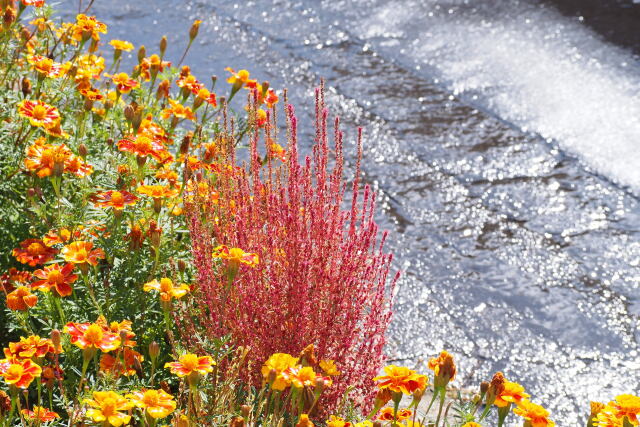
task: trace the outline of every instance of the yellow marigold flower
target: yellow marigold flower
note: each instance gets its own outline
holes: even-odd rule
[[[144,362],[144,356],[135,350],[125,347],[123,349],[118,351],[115,356],[107,353],[102,354],[99,363],[100,367],[100,371],[109,373],[117,377],[121,375],[128,376],[136,375],[135,365],[136,367],[136,361],[140,363]]]
[[[85,41],[91,38],[96,41],[100,41],[100,33],[107,34],[107,26],[103,23],[99,21],[93,16],[87,16],[83,14],[76,15],[76,23],[73,27],[73,38],[78,41]]]
[[[94,206],[106,208],[110,207],[117,210],[122,210],[126,206],[135,204],[138,198],[134,195],[126,191],[115,191],[109,190],[109,191],[98,193],[92,196],[90,199],[94,204]]]
[[[290,384],[290,378],[282,376],[283,372],[298,365],[299,359],[288,354],[284,353],[273,353],[261,368],[261,372],[265,381],[268,381],[274,372],[275,376],[271,385],[272,389],[281,391],[287,388]]]
[[[131,43],[127,41],[119,40],[112,40],[108,43],[116,50],[124,51],[128,52],[132,51],[134,49],[134,45]]]
[[[124,397],[112,391],[93,391],[93,399],[85,399],[83,403],[91,408],[86,410],[86,417],[97,423],[106,422],[110,425],[117,427],[129,423],[131,416],[125,412],[133,407],[133,403]]]
[[[418,374],[414,371],[407,368],[394,365],[390,365],[384,368],[384,371],[386,375],[373,378],[373,381],[381,381],[376,385],[381,389],[388,389],[393,392],[399,393],[410,394],[417,390],[423,390],[427,387],[428,380],[426,376]]]
[[[231,265],[238,266],[242,263],[252,267],[257,265],[259,262],[259,258],[257,254],[253,253],[248,253],[243,250],[239,248],[230,248],[225,245],[220,245],[214,249],[213,258],[226,259]]]
[[[212,371],[215,364],[211,356],[199,356],[188,353],[190,354],[185,354],[179,357],[178,361],[174,362],[169,362],[165,364],[165,368],[169,368],[171,372],[179,377],[184,377],[193,373],[198,373],[204,375]]]
[[[155,279],[150,282],[146,283],[143,288],[144,291],[147,292],[154,290],[159,292],[161,300],[168,302],[173,298],[178,299],[182,297],[188,293],[190,289],[188,285],[184,283],[176,287],[173,283],[171,279],[167,278],[161,278],[160,281]]]
[[[326,375],[333,376],[337,376],[341,374],[333,360],[321,360],[319,364],[320,367]]]
[[[598,414],[605,408],[605,404],[600,402],[591,401],[590,404],[590,413],[588,425],[596,425],[596,419]]]
[[[297,423],[295,427],[314,427],[314,425],[307,414],[301,414]]]
[[[26,311],[30,308],[34,307],[37,303],[38,299],[37,295],[32,294],[28,288],[23,286],[20,286],[15,290],[10,293],[6,295],[6,303],[8,308],[15,311]]]
[[[117,90],[121,93],[127,93],[139,86],[139,83],[135,80],[129,77],[127,73],[122,72],[112,76],[112,80],[115,84]]]
[[[498,407],[504,407],[510,404],[518,404],[520,401],[528,399],[531,396],[525,392],[523,386],[515,382],[505,381],[504,384],[504,388],[498,395],[493,403]]]
[[[55,62],[51,59],[47,57],[39,55],[31,55],[27,58],[27,62],[41,75],[45,77],[58,78],[62,76],[67,72],[70,67],[70,63],[63,64]]]
[[[45,357],[49,353],[53,354],[57,353],[52,341],[49,339],[42,338],[36,335],[32,335],[28,337],[21,337],[19,342],[9,342],[9,348],[4,349],[5,356],[9,357],[10,355],[22,359],[29,359],[34,357],[39,358]]]
[[[179,190],[170,188],[166,186],[160,185],[142,185],[137,188],[137,191],[140,193],[146,195],[155,199],[158,198],[170,198],[176,196]]]
[[[353,427],[373,427],[373,423],[371,421],[367,420],[353,424]],[[422,427],[417,423],[413,426],[418,427]],[[409,420],[408,423],[410,422]]]
[[[609,405],[617,410],[616,416],[620,418],[628,417],[630,421],[636,425],[640,424],[639,418],[640,416],[640,397],[634,395],[628,394],[623,394],[616,397],[615,401],[610,402]]]
[[[335,416],[336,415],[331,415],[329,419],[327,420],[326,425],[328,427],[350,427],[352,423],[346,422],[343,418]]]
[[[190,107],[186,107],[181,104],[177,101],[169,99],[170,108],[168,108],[162,111],[161,115],[165,120],[172,116],[179,119],[186,119],[194,121],[196,120],[196,116],[192,111]]]
[[[236,73],[232,68],[228,67],[224,69],[232,74],[227,80],[227,83],[233,84],[235,86],[242,87],[243,85],[247,85],[254,88],[258,81],[249,79],[250,75],[249,71],[242,69]]]
[[[33,126],[40,127],[47,127],[55,125],[60,119],[60,115],[56,107],[47,104],[39,100],[34,101],[28,100],[23,100],[18,105],[18,114],[23,117],[28,119]]]
[[[555,426],[555,423],[549,419],[549,412],[542,406],[531,402],[527,400],[523,400],[513,412],[517,415],[520,416],[526,420],[525,425],[527,427],[551,427]]]
[[[461,427],[482,427],[482,425],[478,423],[474,422],[467,422]]]
[[[148,415],[155,419],[164,418],[173,412],[176,408],[176,403],[172,396],[161,389],[157,390],[150,389],[148,390],[135,391],[127,396],[136,407],[144,409]]]
[[[436,387],[443,387],[455,379],[456,371],[456,367],[452,355],[443,350],[437,358],[431,358],[428,363],[428,368],[434,371],[435,376],[434,383]]]

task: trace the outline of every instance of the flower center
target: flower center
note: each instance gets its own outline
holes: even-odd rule
[[[173,285],[171,280],[167,278],[162,278],[160,281],[160,288],[161,292],[169,292],[173,289]]]
[[[111,398],[108,398],[101,402],[101,411],[103,415],[107,418],[111,416],[116,415],[117,411],[116,408],[116,404],[115,400]]]
[[[115,204],[120,205],[124,203],[124,198],[123,194],[117,191],[113,191],[111,194],[111,202]]]
[[[44,251],[44,247],[41,243],[37,242],[33,242],[35,243],[32,243],[28,246],[27,251],[30,255],[41,255]]]
[[[56,284],[60,284],[64,282],[64,276],[60,271],[56,270],[53,270],[48,273],[47,280],[48,282]]]
[[[159,406],[159,398],[158,394],[156,390],[148,390],[144,395],[143,400],[144,404],[148,407],[155,407]]]
[[[87,329],[84,334],[85,339],[90,343],[95,345],[101,343],[103,338],[104,333],[101,327],[95,324],[91,324]]]
[[[47,73],[51,71],[53,67],[53,62],[51,59],[47,58],[42,60],[38,63],[38,66],[39,70],[44,72]]]
[[[44,106],[40,105],[36,105],[33,109],[32,111],[32,115],[35,119],[42,120],[47,117],[47,110]]]
[[[136,150],[141,153],[145,153],[151,151],[152,147],[151,141],[148,137],[142,136],[138,136],[140,137],[136,138],[135,145]]]
[[[191,371],[195,370],[198,366],[199,364],[197,355],[189,354],[184,356],[182,360],[182,364],[187,370]]]
[[[9,380],[17,380],[22,377],[23,373],[24,373],[24,369],[21,365],[17,364],[11,364],[7,371],[6,372],[5,377]]]

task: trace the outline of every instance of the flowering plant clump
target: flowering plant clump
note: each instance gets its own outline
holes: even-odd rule
[[[392,294],[397,277],[390,274],[392,256],[384,250],[385,236],[374,223],[375,194],[359,180],[363,133],[357,135],[357,160],[353,182],[344,181],[343,134],[335,119],[331,148],[323,86],[316,91],[316,138],[311,154],[299,162],[297,118],[285,95],[244,70],[226,69],[226,87],[200,81],[183,62],[200,29],[200,19],[191,25],[184,53],[177,66],[165,56],[168,40],[164,36],[153,53],[139,45],[134,66],[125,67],[121,54],[136,49],[128,40],[105,40],[109,28],[87,8],[70,22],[59,22],[45,0],[0,0],[0,120],[0,163],[1,179],[0,287],[4,308],[0,313],[0,426],[78,425],[123,426],[355,426],[481,426],[496,418],[498,427],[514,416],[526,427],[553,427],[550,412],[530,399],[523,386],[496,374],[471,401],[445,402],[458,372],[452,355],[444,351],[428,363],[433,378],[402,366],[383,366],[385,334],[391,314]],[[640,397],[624,393],[607,404],[592,402],[588,427],[638,426],[640,415]],[[282,132],[276,120],[283,94],[286,132]],[[239,146],[249,147],[249,161],[241,164],[235,157]],[[243,91],[248,102],[235,111],[230,101]]]

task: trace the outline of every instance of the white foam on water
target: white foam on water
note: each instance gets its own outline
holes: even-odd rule
[[[474,102],[523,129],[556,141],[564,151],[580,158],[589,167],[638,193],[640,189],[640,63],[631,53],[605,42],[578,19],[563,16],[554,9],[517,0],[489,6],[472,1],[433,1],[385,2],[357,27],[361,37],[374,41],[380,49],[386,49],[402,61],[409,61],[419,69],[434,71],[454,93]]]

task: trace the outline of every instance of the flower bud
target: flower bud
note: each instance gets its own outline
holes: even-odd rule
[[[482,381],[480,385],[480,390],[481,394],[485,394],[488,391],[489,387],[489,383],[486,381]]]
[[[231,421],[229,427],[243,427],[246,425],[245,422],[244,418],[239,416],[235,416]]]
[[[193,136],[193,132],[189,132],[183,137],[182,142],[180,148],[180,153],[183,154],[187,154],[189,151],[189,147]]]
[[[88,154],[88,150],[87,146],[83,143],[81,143],[78,148],[78,152],[81,157],[85,159]]]
[[[277,372],[275,369],[271,369],[267,377],[267,381],[270,385],[271,384],[276,380],[277,376]]]
[[[186,269],[186,263],[184,260],[180,259],[177,263],[178,267],[178,269],[182,274]]]
[[[16,17],[16,13],[15,9],[10,6],[8,6],[5,10],[4,14],[3,15],[3,24],[5,28],[6,28],[10,27],[13,22],[15,21]]]
[[[159,84],[156,93],[156,99],[169,98],[170,81],[168,80],[162,80]]]
[[[211,90],[213,91],[215,87],[217,81],[217,77],[216,75],[212,75],[211,77],[212,85]]]
[[[27,77],[23,77],[21,84],[21,90],[22,92],[25,97],[30,94],[32,93],[32,86],[31,82]]]
[[[37,193],[35,189],[33,188],[29,188],[27,191],[27,197],[31,198],[35,197]]]
[[[168,37],[164,36],[161,38],[160,45],[160,52],[163,57],[167,47],[167,38]]]
[[[126,105],[124,109],[124,115],[127,120],[127,121],[131,122],[133,119],[135,112],[135,107],[132,105]]]
[[[373,423],[373,427],[382,427],[382,422],[380,421],[374,421]]]
[[[151,360],[154,361],[158,356],[160,351],[160,347],[158,343],[156,341],[152,341],[149,345],[149,349],[148,349]]]
[[[248,419],[250,415],[251,407],[247,405],[242,405],[241,408],[241,412],[242,416],[246,419]]]
[[[200,20],[195,20],[190,29],[189,34],[190,40],[192,40],[196,38],[198,34],[199,30],[199,27],[202,21]]]
[[[146,56],[146,49],[144,45],[141,45],[138,51],[137,59],[138,59],[139,64],[142,63],[142,62]]]
[[[86,99],[85,98],[83,108],[84,106],[85,111],[91,111],[93,107],[94,103],[94,101],[90,99]]]
[[[62,352],[61,341],[61,334],[59,330],[54,328],[51,332],[51,340],[55,349],[55,352],[58,353]]]

